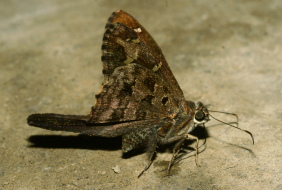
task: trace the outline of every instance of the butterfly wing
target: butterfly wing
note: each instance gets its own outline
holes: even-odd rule
[[[111,15],[106,26],[106,31],[103,38],[102,53],[104,84],[100,93],[96,95],[97,103],[92,109],[90,123],[103,123],[120,122],[142,120],[147,120],[157,118],[165,118],[174,113],[178,113],[180,109],[187,111],[186,101],[180,88],[168,65],[160,48],[154,40],[141,24],[129,14],[119,9]]]
[[[183,105],[185,101],[183,93],[176,80],[171,70],[168,65],[166,60],[161,50],[156,42],[141,24],[129,14],[121,10],[118,10],[112,14],[108,21],[106,25],[106,31],[104,35],[102,49],[102,60],[104,65],[103,72],[105,79],[104,85],[109,81],[109,79],[116,68],[130,64],[135,63],[143,66],[155,73],[165,80],[167,82],[170,89],[173,89],[175,95],[175,99],[179,99],[178,100],[179,105]]]

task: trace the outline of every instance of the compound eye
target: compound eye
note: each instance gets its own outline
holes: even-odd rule
[[[202,122],[205,118],[205,113],[202,111],[197,111],[195,115],[195,119],[200,122],[201,120]]]

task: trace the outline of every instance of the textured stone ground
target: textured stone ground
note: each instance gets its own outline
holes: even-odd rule
[[[191,189],[195,190],[212,189],[264,189],[278,190],[282,189],[282,132],[281,128],[282,86],[282,5],[281,1],[221,1],[217,0],[181,1],[86,1],[30,1],[0,1],[0,100],[2,107],[0,111],[0,189],[7,189]],[[136,178],[146,163],[146,154],[136,154],[130,157],[122,158],[121,138],[109,139],[80,136],[73,133],[49,131],[28,126],[25,119],[29,114],[37,112],[52,112],[66,114],[87,114],[95,101],[94,95],[100,90],[102,81],[101,46],[105,23],[112,12],[118,9],[122,9],[130,13],[142,23],[160,45],[187,99],[195,101],[199,100],[211,105],[210,109],[237,113],[240,118],[240,126],[254,134],[256,145],[252,145],[250,137],[245,133],[214,121],[207,123],[208,136],[206,149],[199,156],[201,167],[196,167],[193,154],[189,154],[173,167],[173,177],[163,177],[165,167],[171,156],[170,149],[161,150],[152,166],[140,179]],[[223,121],[232,121],[232,117],[216,114]],[[120,174],[115,173],[112,167],[120,166]]]

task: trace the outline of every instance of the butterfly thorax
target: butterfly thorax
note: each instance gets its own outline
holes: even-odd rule
[[[184,135],[189,133],[196,127],[200,125],[202,125],[208,121],[209,121],[208,109],[202,104],[204,103],[198,102],[196,105],[194,102],[190,101],[186,101],[185,109],[181,110],[177,113],[171,115],[172,122],[164,126],[160,127],[158,132],[159,136],[164,138],[165,140],[163,141],[176,141]],[[170,139],[172,140],[167,140]]]

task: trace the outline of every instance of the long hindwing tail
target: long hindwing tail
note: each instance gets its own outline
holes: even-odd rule
[[[31,126],[35,126],[41,128],[57,131],[68,131],[72,132],[83,133],[83,129],[86,128],[87,122],[89,120],[90,116],[70,115],[65,115],[48,113],[46,114],[34,114],[30,115],[27,119],[27,123]]]
[[[98,136],[111,137],[119,136],[122,134],[117,133],[116,132],[116,135],[114,130],[110,130],[116,125],[114,124],[104,124],[104,125],[99,123],[97,124],[89,124],[90,115],[85,116],[81,115],[65,115],[59,114],[47,113],[45,114],[34,114],[30,115],[27,119],[27,123],[31,126],[33,126],[45,129],[56,131],[62,131],[73,132],[82,134]],[[118,126],[122,128],[120,124],[115,127],[119,127]]]
[[[96,136],[111,137],[115,137],[123,135],[129,133],[129,132],[138,130],[145,127],[154,129],[158,129],[166,123],[171,123],[171,119],[158,120],[160,119],[149,120],[133,121],[114,123],[109,123],[103,124],[99,123],[95,124],[88,122],[90,116],[69,115],[65,115],[48,113],[46,114],[34,114],[30,115],[27,119],[27,123],[31,126],[33,126],[50,130],[59,131],[65,131]]]

